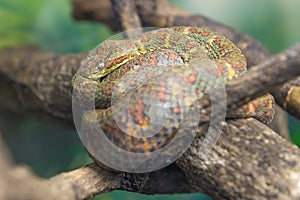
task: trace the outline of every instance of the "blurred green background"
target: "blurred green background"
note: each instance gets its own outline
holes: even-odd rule
[[[29,44],[37,45],[46,50],[60,53],[89,51],[106,38],[113,34],[105,25],[99,23],[83,21],[78,22],[72,19],[70,0],[53,0],[49,1],[41,0],[0,0],[0,48]],[[247,33],[258,40],[274,53],[282,50],[300,41],[300,10],[300,0],[254,0],[250,1],[230,0],[223,1],[217,0],[197,0],[172,0],[171,2],[190,12],[202,14]],[[25,163],[32,167],[37,174],[43,177],[50,177],[60,172],[74,169],[91,162],[83,148],[79,139],[75,132],[48,124],[27,116],[18,116],[12,113],[5,113],[0,111],[0,129],[16,161],[20,163]],[[109,200],[133,200],[137,199],[154,200],[180,199],[193,200],[206,200],[210,198],[202,194],[172,195],[156,195],[150,196],[118,191],[107,194],[100,195],[94,199]],[[296,144],[300,146],[300,134],[299,121],[289,116],[289,126],[291,137]]]

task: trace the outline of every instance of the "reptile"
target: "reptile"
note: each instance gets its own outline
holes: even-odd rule
[[[154,84],[143,87],[143,84],[161,73],[160,69],[179,70],[186,76],[185,80],[190,84],[198,99],[201,99],[208,89],[203,81],[198,79],[196,67],[185,71],[185,65],[190,64],[197,67],[197,63],[207,59],[212,62],[220,76],[225,83],[246,72],[247,70],[246,60],[240,49],[219,33],[203,28],[202,27],[173,27],[160,29],[144,33],[136,37],[123,40],[111,40],[97,47],[82,64],[82,66],[73,78],[71,83],[73,95],[83,110],[81,122],[86,124],[96,125],[89,113],[95,111],[97,120],[108,139],[119,148],[132,153],[144,153],[153,152],[163,147],[173,139],[180,125],[181,119],[170,120],[159,130],[149,128],[149,132],[157,132],[151,137],[141,137],[136,133],[144,130],[154,120],[149,118],[149,107],[147,100],[156,97],[162,102],[172,101],[169,93],[164,89]],[[266,95],[248,103],[227,115],[231,118],[246,117],[255,117],[266,123],[270,122],[274,114],[274,101],[272,95]],[[112,112],[111,105],[123,98],[130,93],[130,105],[123,105],[129,108],[129,115],[122,112]],[[169,113],[178,116],[183,109],[177,105],[169,109]],[[91,148],[93,141],[99,140],[96,135],[89,139],[87,150]],[[101,163],[93,154],[105,147],[100,147],[90,154],[96,161]],[[116,89],[119,95],[116,99],[112,99],[113,93]],[[184,102],[189,101],[185,94],[176,94],[182,96]],[[128,77],[123,84],[116,86],[129,73]],[[95,128],[90,128],[87,132],[96,132]],[[183,81],[180,77],[176,78],[179,82]],[[120,119],[118,123],[114,122],[116,118]],[[125,130],[118,126],[125,126]],[[136,76],[133,72],[139,72]],[[139,125],[134,127],[133,123]]]

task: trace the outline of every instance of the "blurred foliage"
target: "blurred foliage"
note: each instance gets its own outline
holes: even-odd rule
[[[47,50],[57,52],[74,52],[87,51],[91,49],[112,34],[107,27],[94,22],[77,22],[72,19],[71,7],[69,0],[54,0],[50,1],[36,0],[26,0],[22,1],[14,0],[0,0],[0,38],[1,36],[0,47],[13,46],[24,44],[34,44]]]
[[[0,48],[29,44],[34,44],[46,50],[56,52],[78,52],[90,50],[113,33],[105,25],[93,22],[79,22],[72,19],[70,0],[54,0],[50,1],[42,0],[0,0]],[[230,0],[223,1],[215,0],[210,1],[204,0],[171,0],[171,2],[190,12],[202,14],[247,33],[257,39],[273,52],[277,52],[300,41],[300,26],[298,26],[300,17],[300,1],[296,0],[254,0],[250,1]],[[91,162],[86,153],[76,133],[72,131],[41,122],[31,117],[16,116],[11,113],[0,113],[0,127],[5,139],[11,150],[16,161],[20,163],[25,163],[32,167],[37,174],[43,177],[49,177],[63,171],[71,170]],[[211,199],[201,194],[177,195],[156,195],[150,196],[118,191],[101,195],[93,199],[110,200],[132,200],[139,199],[152,200],[185,199],[190,200]],[[291,137],[296,144],[300,145],[300,130],[298,121],[290,116],[290,125]]]

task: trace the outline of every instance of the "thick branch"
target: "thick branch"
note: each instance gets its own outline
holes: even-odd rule
[[[248,72],[229,82],[226,87],[227,101],[230,108],[234,108],[243,104],[249,99],[253,99],[268,92],[272,92],[277,90],[278,86],[292,79],[296,76],[300,76],[300,44],[297,44],[281,53],[272,57],[256,66],[253,66]]]
[[[2,95],[0,102],[2,107],[11,108],[17,112],[23,112],[24,108],[33,113],[43,118],[46,117],[48,120],[50,115],[52,120],[61,123],[66,123],[61,121],[62,120],[67,121],[70,125],[73,121],[72,118],[71,103],[70,80],[80,66],[81,60],[87,56],[87,54],[71,54],[61,55],[41,52],[34,48],[27,47],[21,48],[16,48],[2,49],[0,52],[0,75],[2,74],[0,91]]]
[[[189,149],[177,162],[181,169],[173,165],[158,171],[146,174],[138,174],[120,173],[119,176],[121,180],[117,189],[149,194],[155,194],[199,192],[203,192],[210,195],[214,199],[235,199],[239,197],[246,199],[296,199],[300,197],[299,188],[300,178],[300,150],[295,146],[281,137],[266,126],[254,119],[242,119],[238,120],[230,120],[224,126],[223,132],[218,141],[208,156],[203,159],[200,155],[204,152],[200,152],[201,142],[206,135],[206,126],[199,127],[197,136]],[[71,183],[78,186],[80,191],[82,187],[94,187],[90,190],[94,192],[97,187],[91,179],[84,184],[86,185],[78,184],[78,180],[74,179],[75,173],[71,172],[68,180],[75,180]],[[97,190],[101,192],[106,190],[102,190]]]
[[[118,189],[120,186],[120,181],[122,177],[122,173],[115,173],[104,170],[100,168],[95,164],[89,165],[70,172],[60,174],[50,179],[48,183],[53,189],[58,199],[66,200],[71,199],[77,200],[82,199],[87,199],[92,197],[98,194],[107,192]]]
[[[209,155],[204,158],[200,156],[202,152],[200,150],[201,142],[206,135],[201,135],[194,140],[193,144],[185,154],[176,162],[189,178],[191,185],[197,188],[196,190],[203,191],[215,199],[296,199],[300,198],[299,187],[300,168],[299,155],[300,151],[297,146],[291,144],[264,125],[253,119],[232,120],[225,124],[223,133]]]
[[[155,172],[144,174],[135,174],[110,172],[97,166],[95,163],[70,172],[60,174],[48,180],[43,180],[36,177],[26,168],[22,167],[14,167],[1,178],[6,197],[12,197],[12,199],[73,199],[86,199],[98,194],[118,189],[148,194],[155,194],[199,192],[203,192],[210,195],[215,199],[234,199],[237,197],[243,197],[243,199],[298,199],[300,196],[299,192],[300,162],[300,151],[298,148],[282,138],[270,129],[254,119],[229,120],[225,125],[223,133],[210,153],[207,157],[202,158],[199,150],[206,133],[206,127],[200,127],[197,136],[189,149],[177,162],[181,169],[173,165]]]

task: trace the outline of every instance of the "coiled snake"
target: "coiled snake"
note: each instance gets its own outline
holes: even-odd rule
[[[181,115],[184,109],[181,104],[172,103],[180,98],[187,108],[195,100],[190,100],[190,92],[173,92],[177,91],[185,91],[185,89],[178,89],[177,82],[186,82],[195,94],[197,99],[201,99],[205,93],[209,93],[209,89],[198,73],[197,69],[204,60],[209,61],[215,69],[206,68],[206,73],[218,73],[225,83],[247,71],[245,57],[233,43],[220,34],[207,29],[195,27],[172,27],[148,32],[127,40],[112,40],[99,46],[82,65],[81,69],[77,72],[72,81],[72,90],[76,100],[83,109],[81,123],[90,128],[85,131],[92,133],[96,132],[95,123],[100,124],[105,136],[115,145],[119,148],[132,153],[150,153],[164,147],[174,138],[182,120]],[[267,123],[272,119],[274,102],[270,94],[250,102],[237,110],[229,117],[255,117]],[[184,74],[183,78],[178,75],[172,76],[175,81],[167,89],[160,84],[155,85],[156,81],[149,83],[153,78],[169,71],[181,70],[179,74]],[[101,163],[93,154],[103,150],[104,146],[95,148],[93,142],[99,140],[97,136],[89,134],[85,139],[87,148],[91,153],[95,160]],[[119,111],[113,112],[110,106],[129,94],[130,101],[126,101],[127,106],[123,103],[121,107],[127,107],[129,113]],[[155,111],[151,118],[151,103],[159,101],[162,106],[173,104],[165,112],[159,113],[160,108]],[[112,100],[114,90],[119,96]],[[97,121],[89,114],[92,109]],[[140,132],[151,133],[147,135],[139,135]],[[193,66],[189,69],[184,66],[188,64]],[[175,118],[170,118],[169,115],[175,115]],[[148,126],[154,122],[154,127]],[[166,119],[163,124],[158,123]]]

